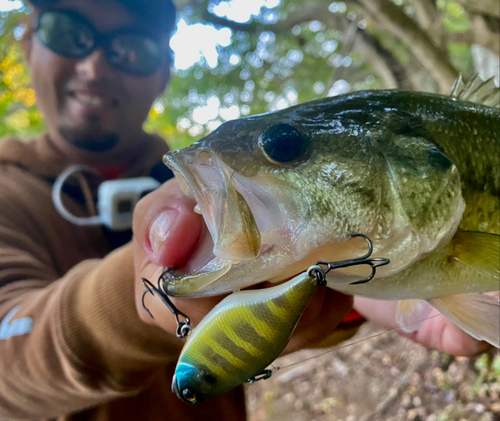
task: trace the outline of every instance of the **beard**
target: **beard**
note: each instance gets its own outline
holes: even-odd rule
[[[118,134],[104,131],[100,126],[98,118],[94,117],[94,118],[89,119],[88,123],[84,128],[66,127],[63,126],[58,128],[58,131],[63,138],[69,143],[79,149],[91,152],[105,152],[111,150],[118,144],[119,140]]]

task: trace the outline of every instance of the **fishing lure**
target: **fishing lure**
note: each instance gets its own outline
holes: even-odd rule
[[[148,293],[159,296],[174,314],[178,323],[177,336],[182,337],[189,336],[179,358],[173,379],[172,389],[182,400],[192,403],[206,400],[226,392],[243,383],[265,379],[271,377],[271,371],[266,369],[281,353],[288,343],[307,305],[318,288],[326,285],[326,275],[330,270],[357,265],[368,265],[372,268],[370,276],[355,283],[365,283],[372,279],[378,267],[389,263],[389,259],[379,258],[370,258],[372,251],[372,244],[369,238],[362,234],[353,234],[364,238],[368,242],[369,250],[365,256],[340,262],[320,262],[285,283],[266,289],[236,292],[225,298],[209,312],[195,329],[191,328],[188,317],[177,309],[164,292],[153,286],[148,280],[142,280],[147,289],[143,295],[143,305],[150,315],[149,311],[144,305],[144,296]]]

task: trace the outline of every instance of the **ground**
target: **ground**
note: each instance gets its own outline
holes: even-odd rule
[[[497,349],[474,359],[450,356],[429,351],[392,331],[360,342],[358,340],[384,332],[374,325],[366,323],[355,337],[338,349],[316,357],[325,351],[307,350],[278,359],[274,365],[281,368],[270,379],[247,386],[247,398],[250,421],[490,421],[500,421],[500,355]],[[282,368],[295,363],[291,368]],[[350,346],[345,345],[354,342],[359,342]]]

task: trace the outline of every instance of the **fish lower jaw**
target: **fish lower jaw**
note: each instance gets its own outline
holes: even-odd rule
[[[192,297],[196,296],[199,291],[205,291],[209,288],[211,284],[215,282],[226,273],[229,271],[232,265],[230,261],[224,261],[219,259],[215,259],[206,265],[208,265],[195,273],[187,274],[183,273],[178,270],[165,271],[162,276],[163,284],[163,288],[166,293],[171,296],[187,296]],[[212,294],[202,294],[203,296]]]
[[[290,250],[286,250],[279,246],[266,244],[262,245],[259,255],[256,259],[250,262],[239,262],[222,259],[215,257],[204,267],[189,273],[176,270],[167,273],[164,279],[164,288],[166,293],[173,296],[196,297],[202,297],[225,294],[247,288],[262,282],[278,283],[290,278],[305,270],[319,261],[334,261],[343,260],[366,254],[366,243],[360,239],[353,239],[352,241],[322,246],[302,257],[297,257]],[[345,274],[349,282],[365,278],[367,274],[366,268],[357,267]],[[214,271],[218,266],[221,271]]]
[[[162,273],[163,288],[166,293],[171,296],[186,297],[201,297],[224,294],[233,290],[230,283],[217,282],[232,269],[246,263],[217,257],[211,253],[211,257],[204,266],[189,270],[187,266],[166,270]],[[275,246],[270,245],[262,245],[260,255],[264,257],[272,252]]]

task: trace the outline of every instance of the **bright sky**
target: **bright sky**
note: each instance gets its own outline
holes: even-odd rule
[[[173,36],[171,42],[171,46],[175,54],[175,62],[174,64],[177,69],[187,69],[199,61],[202,56],[204,56],[209,66],[213,68],[217,65],[217,58],[216,45],[225,46],[229,45],[231,41],[232,31],[228,28],[223,28],[218,30],[211,26],[201,24],[187,25],[185,21],[181,19],[178,24],[177,32]],[[223,1],[211,8],[211,12],[220,17],[224,17],[239,23],[244,23],[249,22],[251,18],[258,15],[262,7],[273,8],[279,4],[281,0],[231,0],[229,1]]]
[[[224,46],[228,46],[231,41],[232,31],[228,28],[223,28],[218,30],[211,26],[201,24],[187,25],[185,21],[182,19],[178,22],[177,31],[172,37],[171,42],[171,47],[175,54],[175,59],[174,66],[178,69],[187,69],[196,63],[204,56],[208,65],[212,68],[216,67],[218,54],[216,50],[217,45]]]
[[[0,12],[13,10],[15,9],[19,9],[22,5],[23,4],[19,1],[15,0],[16,1],[4,0],[0,0]]]

